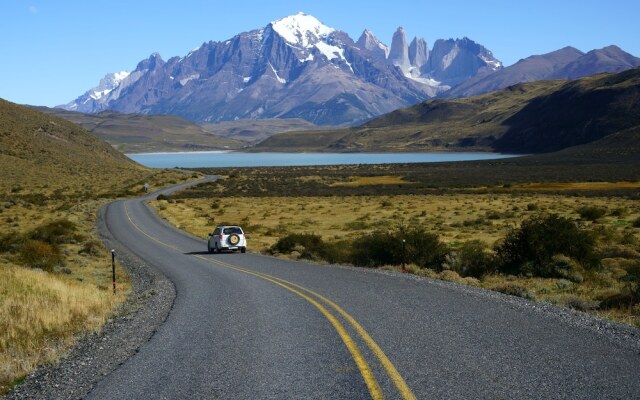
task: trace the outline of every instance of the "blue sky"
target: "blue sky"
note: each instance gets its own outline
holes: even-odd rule
[[[614,44],[636,56],[640,56],[640,0],[537,0],[429,1],[421,0],[349,1],[345,0],[301,1],[210,1],[184,0],[171,2],[140,0],[62,0],[1,0],[0,5],[0,55],[0,97],[16,103],[53,106],[69,102],[96,85],[106,73],[124,70],[133,70],[138,62],[157,50],[165,60],[173,56],[183,56],[206,41],[223,41],[241,32],[263,27],[271,21],[301,11],[313,15],[329,26],[345,31],[356,41],[364,28],[372,30],[380,40],[390,46],[392,34],[398,26],[403,26],[410,41],[414,35],[424,37],[430,48],[436,39],[460,38],[466,36],[487,47],[507,66],[522,58],[571,46],[586,51]]]

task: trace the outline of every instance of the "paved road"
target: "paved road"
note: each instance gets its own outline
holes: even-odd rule
[[[625,399],[640,398],[640,356],[637,343],[629,340],[615,340],[575,321],[564,322],[560,317],[514,301],[505,301],[503,296],[402,275],[378,273],[360,269],[325,266],[280,260],[255,254],[207,254],[205,241],[183,233],[160,220],[139,199],[114,202],[107,209],[106,222],[114,237],[174,282],[178,296],[166,321],[138,353],[99,383],[89,397],[99,399],[218,399],[280,399],[439,398],[456,399],[482,398],[499,399],[526,398]]]

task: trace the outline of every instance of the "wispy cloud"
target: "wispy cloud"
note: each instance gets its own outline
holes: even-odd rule
[[[29,6],[28,10],[33,14],[37,14],[38,12],[38,8],[36,6],[32,5],[30,6]]]

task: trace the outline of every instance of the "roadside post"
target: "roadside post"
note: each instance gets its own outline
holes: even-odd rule
[[[111,250],[112,266],[112,276],[113,294],[117,293],[116,292],[116,280],[115,261],[115,250],[113,249]]]
[[[402,239],[402,272],[406,272],[405,265],[406,256],[405,258],[406,251],[406,240],[404,239]]]

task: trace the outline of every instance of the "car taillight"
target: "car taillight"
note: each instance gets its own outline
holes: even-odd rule
[[[219,240],[223,240],[223,235],[219,235]]]

